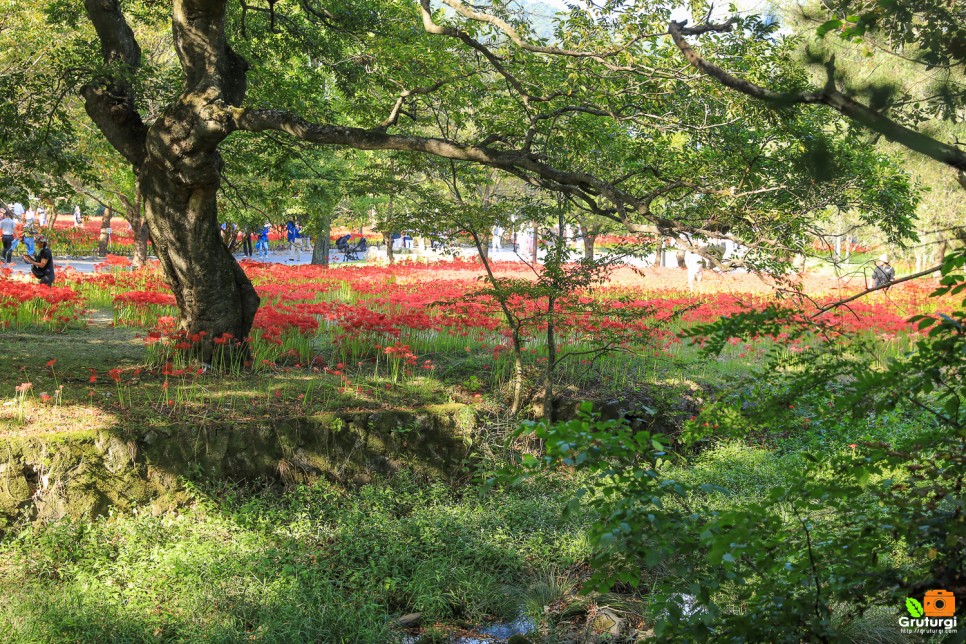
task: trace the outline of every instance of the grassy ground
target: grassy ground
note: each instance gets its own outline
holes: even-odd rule
[[[33,435],[79,428],[89,431],[112,428],[137,427],[157,421],[204,422],[242,422],[268,418],[304,416],[314,412],[391,409],[412,409],[458,401],[473,401],[469,392],[454,388],[431,376],[393,383],[386,378],[370,377],[359,383],[319,378],[307,369],[279,367],[253,374],[200,374],[193,370],[177,375],[164,375],[160,368],[148,369],[149,354],[137,330],[94,323],[86,328],[69,328],[61,334],[27,329],[0,334],[0,351],[10,367],[0,370],[0,391],[12,392],[24,381],[33,384],[19,405],[16,396],[0,409],[0,437]],[[113,369],[123,370],[118,384],[107,373]]]
[[[574,615],[594,615],[595,605],[620,605],[643,630],[655,619],[644,605],[647,587],[619,599],[577,595],[591,552],[585,533],[594,518],[581,511],[562,518],[561,510],[582,482],[572,477],[537,478],[520,488],[489,490],[469,476],[447,484],[405,469],[363,485],[343,486],[328,482],[278,489],[191,477],[180,482],[189,492],[176,511],[153,512],[146,506],[93,519],[65,520],[45,525],[22,523],[0,540],[0,641],[26,642],[180,641],[379,642],[401,639],[393,618],[416,610],[423,613],[425,626],[467,627],[529,614],[547,641],[556,641]],[[146,368],[150,356],[136,330],[102,324],[103,310],[89,327],[56,334],[27,329],[0,334],[0,351],[10,367],[0,370],[0,391],[11,393],[23,382],[33,383],[28,395],[9,398],[0,411],[0,440],[175,424],[191,428],[214,424],[274,423],[327,411],[409,409],[456,402],[475,404],[486,418],[502,407],[501,393],[484,374],[485,352],[457,351],[434,356],[435,372],[399,382],[374,374],[370,367],[357,381],[349,364],[340,378],[320,378],[305,368],[279,364],[252,374],[169,374]],[[712,484],[716,489],[692,500],[696,507],[712,511],[737,506],[770,488],[786,485],[801,469],[804,452],[846,450],[857,438],[888,439],[913,427],[907,418],[878,418],[861,427],[821,415],[825,399],[820,394],[802,403],[800,424],[770,435],[710,441],[706,449],[671,474],[693,489]],[[683,347],[667,358],[612,363],[619,389],[642,404],[687,416],[695,405],[757,383],[748,381],[751,358],[737,345],[716,361]],[[877,641],[896,641],[893,616],[876,613],[857,627],[856,642],[875,631]],[[500,440],[480,436],[487,466],[504,465]],[[119,384],[104,375],[116,367],[125,373]],[[613,380],[599,391],[614,392]]]
[[[399,475],[390,482],[383,481],[350,491],[325,484],[295,489],[285,494],[245,493],[233,487],[195,492],[193,504],[183,511],[159,516],[139,514],[29,528],[0,546],[0,593],[6,599],[0,609],[0,639],[7,641],[327,641],[390,641],[392,617],[421,610],[427,623],[478,624],[490,619],[514,619],[525,608],[527,593],[552,570],[580,563],[588,555],[579,520],[559,521],[559,489],[549,487],[483,497]]]

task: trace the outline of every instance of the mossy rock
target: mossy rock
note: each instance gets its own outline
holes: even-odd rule
[[[21,466],[12,461],[7,463],[0,463],[0,514],[7,514],[12,515],[17,513],[19,509],[28,503],[32,495],[32,491]]]
[[[149,503],[153,512],[162,512],[187,500],[182,481],[189,479],[278,482],[284,484],[310,483],[323,477],[341,483],[366,482],[374,473],[389,474],[403,467],[432,478],[449,478],[457,474],[472,448],[477,416],[471,407],[456,404],[432,406],[412,411],[357,412],[276,419],[273,423],[178,425],[35,436],[10,440],[7,463],[0,464],[0,516],[14,517],[26,506],[39,521],[86,517],[104,513],[112,506],[122,510]]]

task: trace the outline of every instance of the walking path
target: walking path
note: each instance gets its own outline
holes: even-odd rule
[[[477,253],[475,248],[462,247],[458,249],[450,249],[446,251],[420,250],[409,249],[395,252],[396,261],[403,261],[411,259],[436,260],[445,260],[453,258],[453,250],[458,250],[457,256],[464,258],[475,257]],[[68,266],[81,273],[93,273],[97,265],[104,262],[104,258],[68,258],[55,256],[55,270],[62,270]],[[312,251],[303,251],[298,260],[291,260],[289,251],[283,251],[270,251],[268,259],[264,260],[258,257],[251,258],[252,261],[293,265],[311,265]],[[386,255],[383,247],[372,247],[369,251],[364,260],[345,262],[343,253],[333,249],[330,253],[331,265],[364,263],[366,261],[385,261]],[[511,262],[530,261],[529,256],[524,257],[510,249],[505,248],[497,251],[490,249],[489,256],[491,260]],[[22,259],[14,258],[14,264],[10,268],[16,273],[29,273],[29,267]],[[639,259],[627,259],[626,263],[638,266],[649,264]],[[601,249],[598,254],[606,254],[607,250]],[[245,259],[242,255],[235,254],[237,259]],[[539,261],[544,253],[541,250]]]

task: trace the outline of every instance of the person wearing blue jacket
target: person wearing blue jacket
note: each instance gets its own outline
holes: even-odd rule
[[[301,227],[292,220],[286,221],[287,237],[290,247],[290,256],[289,261],[299,261],[302,248],[302,234]]]
[[[256,241],[255,252],[263,258],[268,259],[269,244],[270,222],[266,221],[264,225],[259,232]]]

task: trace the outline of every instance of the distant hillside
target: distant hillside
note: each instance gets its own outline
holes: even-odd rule
[[[528,20],[533,28],[535,35],[541,38],[552,40],[554,32],[554,18],[558,12],[566,12],[566,7],[560,3],[552,3],[541,0],[518,0],[521,10],[527,14]]]

